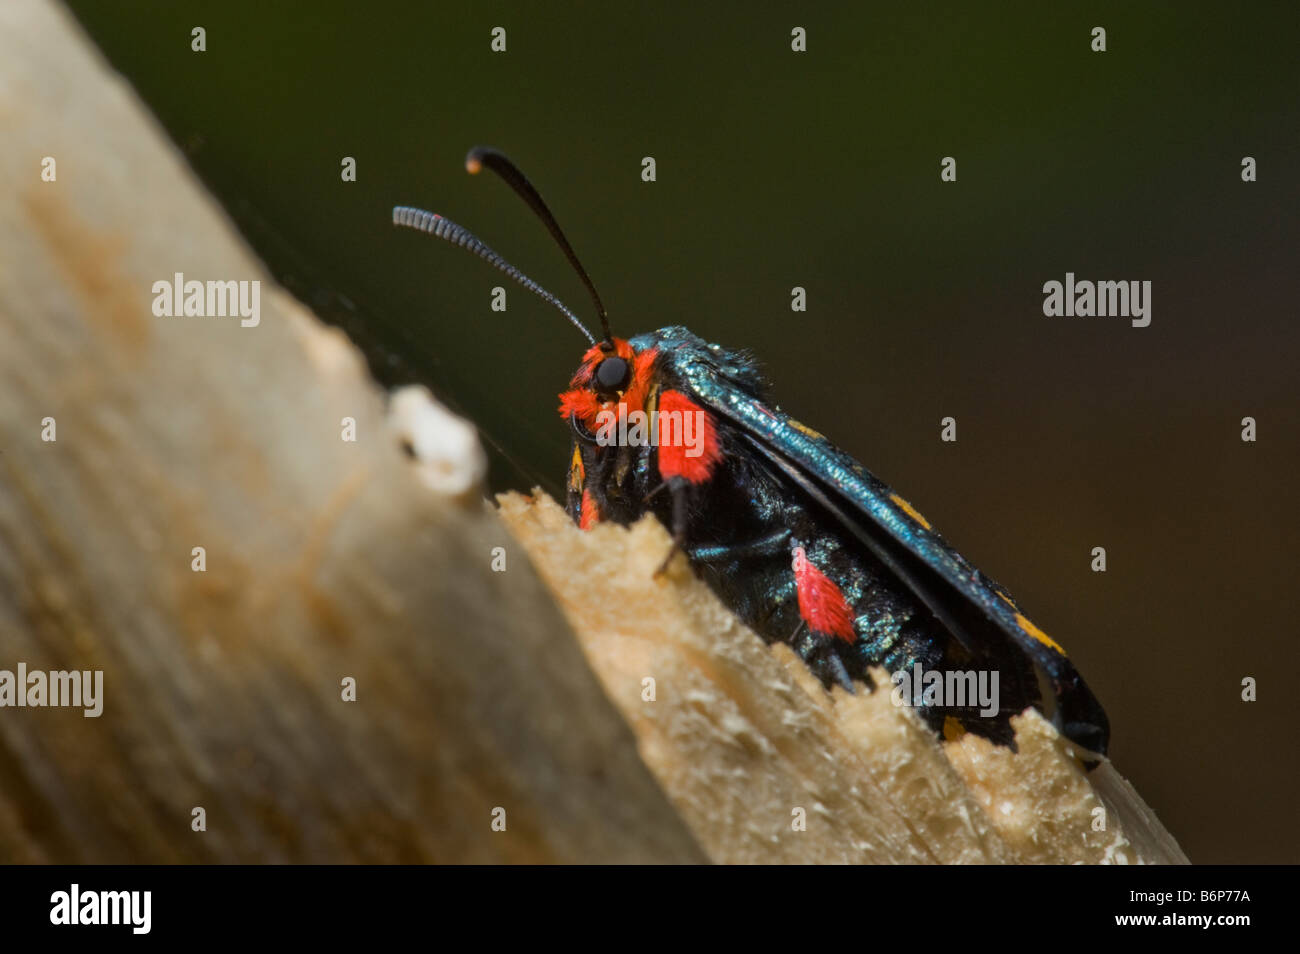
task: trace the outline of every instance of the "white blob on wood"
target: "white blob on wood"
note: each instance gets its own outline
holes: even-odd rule
[[[486,473],[486,459],[474,427],[436,402],[426,387],[413,385],[396,389],[389,398],[389,422],[396,430],[404,446],[410,450],[416,462],[421,480],[436,493],[460,496],[480,488]]]

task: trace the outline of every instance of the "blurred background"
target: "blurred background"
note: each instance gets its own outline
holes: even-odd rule
[[[916,505],[975,564],[1008,587],[1031,617],[1067,647],[1111,716],[1113,758],[1196,862],[1300,862],[1296,743],[1296,549],[1300,520],[1291,485],[1300,462],[1297,362],[1300,7],[1172,4],[914,6],[730,5],[479,4],[172,2],[70,0],[69,7],[145,101],[283,284],[360,344],[385,385],[418,380],[479,425],[493,452],[494,487],[562,489],[569,440],[555,403],[586,344],[554,311],[461,250],[391,226],[393,204],[423,205],[464,225],[595,324],[583,290],[541,225],[501,181],[463,171],[467,148],[490,143],[511,155],[543,192],[601,291],[620,336],[675,323],[760,356],[779,404],[835,440]],[[1079,279],[1152,281],[1152,323],[1043,317],[1043,282]],[[507,284],[508,312],[490,311],[490,288]],[[790,312],[790,289],[807,288],[807,313]],[[939,441],[942,417],[957,419],[958,441]],[[1258,420],[1258,442],[1241,442],[1242,417]],[[1242,678],[1258,679],[1258,702],[1241,702]],[[1242,157],[1258,160],[1258,182],[1241,181]],[[940,182],[940,160],[955,157],[957,182]],[[791,52],[793,27],[807,29],[807,53]],[[1094,546],[1106,547],[1108,571],[1090,571]],[[491,29],[505,28],[507,52],[491,52]],[[356,157],[357,182],[340,181],[345,156]],[[1106,28],[1107,52],[1090,50],[1094,26]],[[206,53],[190,50],[193,27],[206,29]],[[641,181],[644,156],[656,158],[657,182]]]

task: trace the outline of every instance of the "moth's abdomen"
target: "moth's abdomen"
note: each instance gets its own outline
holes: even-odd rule
[[[737,464],[731,457],[706,490],[698,491],[689,524],[688,556],[721,600],[766,641],[789,644],[825,686],[840,685],[852,692],[856,683],[873,686],[870,671],[877,666],[889,673],[939,672],[1016,668],[999,679],[998,715],[989,717],[976,706],[922,705],[919,713],[935,731],[955,725],[1005,744],[1013,740],[1009,717],[1041,702],[1030,664],[1024,660],[973,659],[907,588],[815,504],[793,495],[763,470]],[[662,520],[670,514],[655,507]]]

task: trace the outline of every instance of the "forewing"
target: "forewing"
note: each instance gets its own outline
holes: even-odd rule
[[[701,353],[678,353],[673,370],[682,377],[696,399],[733,426],[757,454],[767,459],[797,486],[817,500],[910,589],[962,644],[979,655],[994,656],[1013,648],[1027,654],[1051,680],[1057,701],[1056,720],[1063,733],[1091,751],[1105,755],[1109,732],[1106,716],[1062,648],[1023,615],[1002,588],[982,574],[942,539],[910,505],[829,440],[737,388],[730,387],[713,360]]]

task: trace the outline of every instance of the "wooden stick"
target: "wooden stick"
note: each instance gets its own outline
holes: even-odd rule
[[[633,736],[604,695],[560,614],[481,496],[465,500],[429,491],[411,464],[355,349],[277,290],[119,77],[112,75],[58,6],[35,0],[0,3],[0,225],[0,669],[103,671],[102,715],[85,719],[81,708],[0,708],[0,862],[487,862],[679,862],[705,859],[637,754]],[[260,321],[246,328],[238,317],[157,317],[152,286],[179,272],[194,280],[261,281]],[[444,463],[472,474],[478,449],[451,448]],[[497,546],[508,548],[506,572],[490,569]],[[41,180],[44,156],[55,159],[55,181]],[[347,678],[355,680],[355,702],[343,701]],[[492,828],[496,808],[504,809],[505,831]]]

